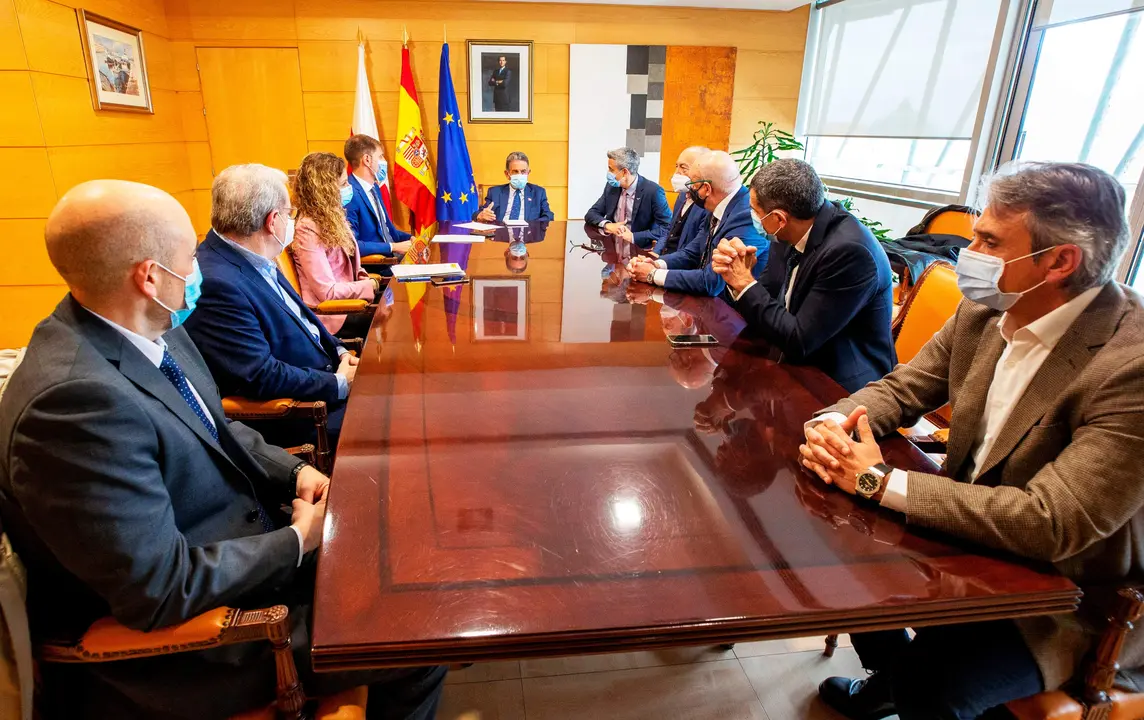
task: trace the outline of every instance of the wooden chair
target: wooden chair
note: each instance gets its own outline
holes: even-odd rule
[[[1113,685],[1119,667],[1118,660],[1124,641],[1144,612],[1144,596],[1137,587],[1122,588],[1116,595],[1106,616],[1106,627],[1083,672],[1083,683],[1073,691],[1060,690],[1050,691],[1009,703],[1005,706],[1019,720],[1137,720],[1144,717],[1144,693],[1132,693],[1114,689]]]
[[[377,306],[364,299],[354,299],[327,300],[309,308],[317,315],[328,315],[373,314]],[[276,261],[279,269],[296,292],[301,296],[301,287],[293,257],[287,249],[280,254]],[[370,277],[376,279],[379,283],[384,282],[384,278],[379,275],[371,274]],[[369,256],[381,258],[383,256]]]
[[[368,688],[360,687],[328,697],[307,699],[299,680],[292,652],[287,606],[279,605],[264,609],[244,610],[224,607],[209,611],[178,625],[150,632],[132,630],[107,617],[93,624],[77,642],[69,644],[45,643],[36,648],[35,658],[44,663],[100,663],[176,654],[247,642],[268,641],[272,644],[276,662],[276,703],[235,716],[230,720],[264,720],[313,718],[317,720],[364,720]],[[3,621],[0,625],[0,669],[14,669],[15,683],[0,683],[0,706],[6,718],[32,720],[33,656],[25,606],[26,584],[23,567],[8,542],[6,535],[0,534],[0,599],[10,600],[1,604]]]

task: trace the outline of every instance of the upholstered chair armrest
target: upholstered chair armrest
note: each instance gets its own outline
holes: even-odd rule
[[[216,608],[176,625],[148,632],[133,630],[108,617],[96,621],[76,643],[68,645],[58,644],[42,644],[39,649],[39,657],[46,662],[106,662],[143,657],[174,654],[216,647],[224,645],[268,639],[268,626],[288,614],[286,606],[275,606],[262,610],[244,611],[227,607]]]
[[[360,338],[349,338],[345,339],[342,339],[342,343],[350,353],[359,357],[364,346],[364,339]]]
[[[294,418],[303,417],[312,418],[326,414],[326,403],[322,401],[305,402],[284,398],[269,400],[254,400],[232,396],[222,398],[222,407],[227,417],[233,420],[261,420],[281,418]]]
[[[319,304],[313,309],[316,314],[321,315],[333,314],[340,315],[355,313],[372,312],[372,307],[366,299],[356,299],[327,300]]]
[[[1016,720],[1082,720],[1084,709],[1080,703],[1063,691],[1053,691],[1039,694],[1006,704],[1006,709],[1015,716]]]
[[[388,278],[376,273],[369,273],[368,276],[379,284],[379,287],[383,289],[385,288],[388,282]]]
[[[299,446],[283,448],[285,452],[312,465],[317,465],[317,455],[315,445],[311,443],[307,443]]]
[[[399,258],[385,256],[380,254],[375,254],[361,257],[361,265],[394,265],[400,262]]]

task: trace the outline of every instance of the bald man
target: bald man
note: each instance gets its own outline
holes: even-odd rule
[[[709,213],[700,239],[654,261],[642,256],[634,257],[627,267],[635,280],[677,292],[715,297],[723,292],[727,284],[711,267],[712,252],[723,239],[737,239],[746,247],[753,247],[758,260],[751,270],[761,277],[771,243],[756,229],[752,221],[749,192],[742,182],[734,159],[727,152],[715,151],[701,155],[689,169],[686,188],[692,201]]]
[[[668,232],[663,241],[654,248],[655,254],[662,255],[673,253],[695,241],[703,238],[706,225],[707,211],[695,203],[687,191],[687,185],[690,181],[689,173],[700,157],[711,152],[707,147],[693,146],[683,150],[678,157],[671,181],[673,191],[678,194],[672,213]]]
[[[328,477],[262,439],[256,431],[224,418],[219,394],[202,358],[181,325],[194,310],[201,280],[195,256],[197,237],[187,214],[172,196],[149,186],[117,181],[94,181],[77,186],[61,199],[46,223],[47,251],[70,292],[35,330],[24,361],[8,381],[0,413],[0,520],[28,571],[28,609],[34,638],[75,639],[98,618],[110,616],[132,629],[149,630],[179,623],[219,606],[258,608],[282,602],[291,606],[299,670],[312,693],[375,682],[370,691],[409,711],[384,717],[431,717],[444,671],[434,669],[382,674],[312,678],[306,630],[312,552],[320,545]],[[44,717],[95,718],[223,718],[273,701],[274,660],[267,642],[168,657],[86,665],[42,665]],[[279,509],[292,504],[290,517]]]

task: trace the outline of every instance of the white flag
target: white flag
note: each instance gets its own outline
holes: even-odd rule
[[[354,107],[351,129],[352,134],[367,134],[380,142],[380,139],[373,107],[370,89],[366,72],[364,43],[359,44],[357,76]]]

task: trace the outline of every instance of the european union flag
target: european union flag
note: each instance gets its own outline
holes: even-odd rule
[[[436,208],[438,221],[469,221],[479,210],[480,199],[477,191],[470,157],[461,122],[461,116],[450,72],[449,57],[449,47],[446,42],[442,47],[439,88],[439,123]]]

